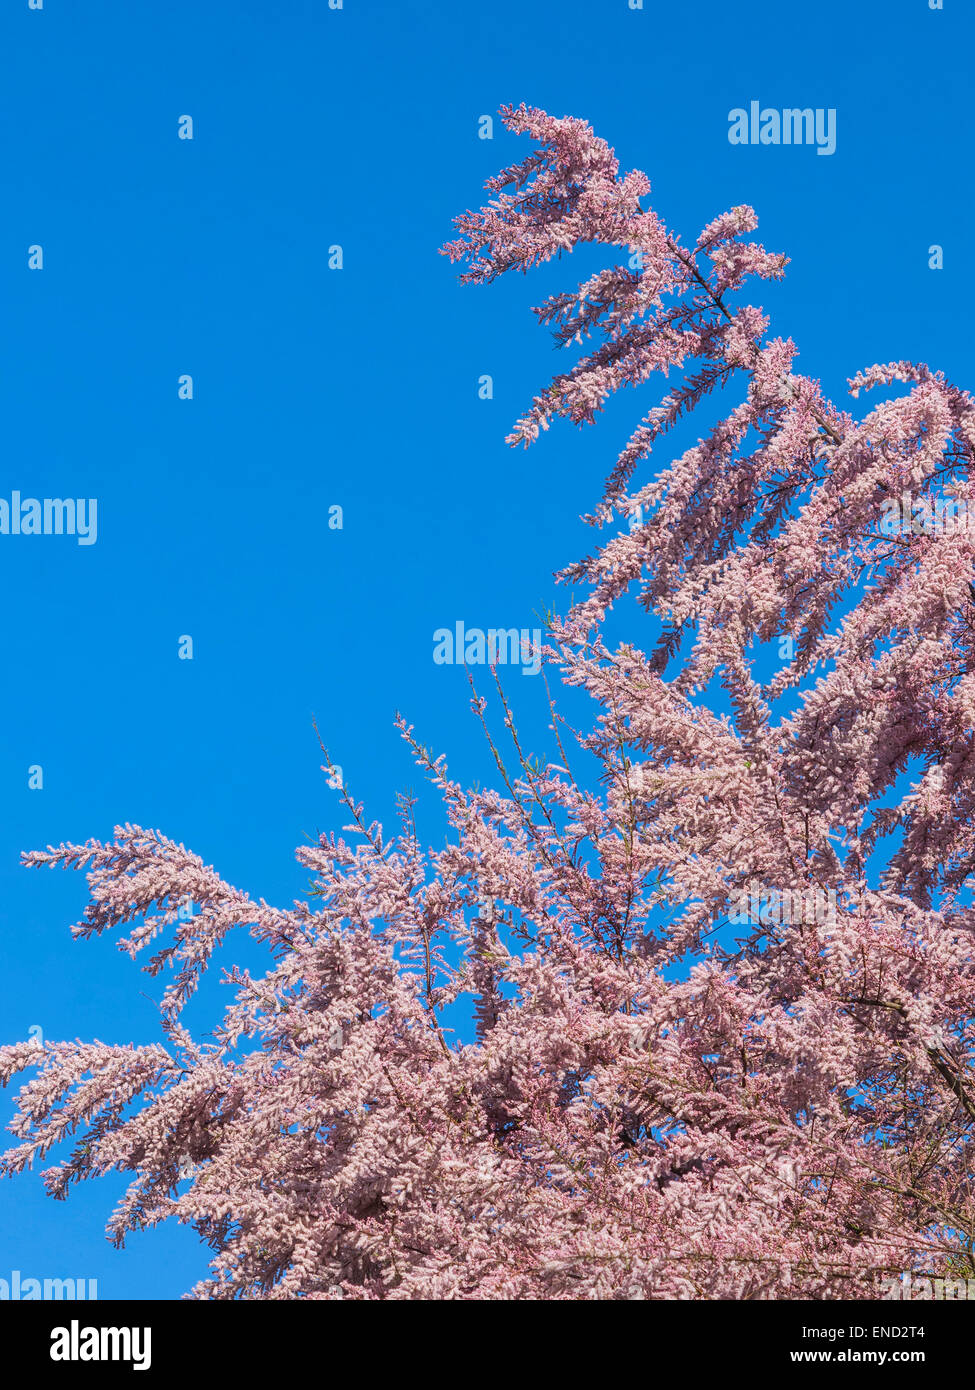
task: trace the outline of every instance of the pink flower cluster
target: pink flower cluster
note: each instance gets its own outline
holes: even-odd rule
[[[80,1142],[46,1177],[58,1197],[77,1179],[118,1169],[133,1180],[109,1227],[114,1239],[171,1217],[192,1224],[216,1254],[197,1297],[414,1299],[859,1298],[902,1271],[968,1277],[975,1273],[975,915],[970,902],[975,841],[975,539],[966,531],[889,537],[877,525],[886,497],[941,489],[971,499],[974,401],[928,368],[899,362],[857,374],[850,390],[907,388],[856,421],[795,370],[795,344],[768,338],[761,308],[733,300],[752,278],[779,278],[786,261],[748,240],[757,220],[744,206],[715,219],[688,250],[640,200],[650,190],[583,121],[505,109],[507,127],[533,137],[533,153],[489,182],[491,203],[461,217],[448,253],[478,283],[597,242],[621,260],[534,310],[564,346],[600,339],[538,395],[510,438],[526,445],[558,418],[590,424],[611,393],[662,372],[675,379],[614,462],[592,526],[640,514],[563,575],[584,593],[549,633],[548,663],[594,698],[600,714],[573,755],[598,758],[602,776],[590,791],[575,778],[555,712],[558,761],[541,766],[524,752],[499,685],[513,751],[508,765],[495,745],[500,791],[465,792],[402,722],[401,731],[442,799],[451,832],[442,850],[420,846],[409,801],[391,838],[350,799],[348,835],[297,852],[316,880],[309,902],[278,911],[233,889],[181,845],[133,826],[118,827],[113,841],[28,853],[27,864],[86,867],[92,896],[79,935],[136,924],[122,947],[137,955],[160,930],[169,936],[146,968],[176,972],[161,1002],[164,1045],[30,1044],[0,1049],[0,1079],[38,1066],[20,1092],[11,1173],[78,1131]],[[218,942],[243,926],[274,952],[265,977],[230,971],[235,997],[208,1045],[193,1041],[180,1016]],[[730,900],[754,883],[795,895],[827,894],[835,911],[751,920],[734,941],[726,928]],[[637,486],[638,467],[711,392],[732,398],[719,424]],[[600,636],[606,610],[629,593],[663,632],[650,655]],[[455,1043],[444,1013],[465,999],[476,1021],[476,1041]],[[754,674],[761,651],[787,641],[792,654],[764,684]],[[717,681],[733,713],[717,714],[701,696]]]

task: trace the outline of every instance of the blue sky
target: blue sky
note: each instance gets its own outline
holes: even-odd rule
[[[305,885],[292,847],[344,818],[321,773],[312,717],[370,815],[391,821],[394,793],[420,781],[391,724],[400,708],[463,780],[490,780],[491,766],[470,716],[464,671],[432,663],[432,632],[443,625],[532,626],[555,595],[551,574],[591,548],[580,521],[647,398],[615,401],[595,430],[554,429],[527,453],[506,448],[503,435],[560,363],[527,307],[580,274],[572,262],[486,289],[462,289],[438,249],[458,212],[479,205],[482,180],[528,148],[512,136],[478,139],[478,118],[519,101],[583,117],[654,184],[651,202],[686,241],[731,204],[752,203],[765,245],[792,256],[785,282],[754,293],[801,349],[798,366],[836,394],[858,368],[901,357],[927,361],[966,387],[973,385],[970,64],[975,22],[964,0],[869,0],[798,7],[612,0],[496,0],[489,6],[356,0],[210,0],[202,7],[46,0],[42,12],[13,0],[0,13],[3,131],[0,225],[2,496],[98,498],[98,540],[0,535],[5,657],[0,748],[0,1037],[155,1039],[152,986],[109,940],[75,944],[67,931],[86,903],[84,877],[22,870],[21,849],[109,834],[117,821],[161,828],[254,895],[287,904]],[[176,1297],[205,1272],[205,1257],[190,1230],[150,1231],[118,1255],[102,1233],[122,1182],[86,1184],[55,1205],[33,1176],[0,1186],[0,1276],[97,1278],[100,1297]],[[750,103],[836,109],[837,151],[728,144],[728,112]],[[512,694],[534,720],[539,683],[515,676]],[[194,400],[177,399],[178,377],[193,374]],[[944,246],[944,270],[928,269],[928,246]],[[329,270],[327,247],[342,245],[344,268]],[[177,139],[177,121],[192,115],[194,140]],[[43,245],[44,270],[27,269],[32,245]],[[194,638],[193,661],[176,656],[182,634]],[[43,790],[28,789],[28,767],[43,767]],[[481,375],[493,376],[494,399],[477,398]],[[343,530],[327,527],[332,505],[343,507]]]

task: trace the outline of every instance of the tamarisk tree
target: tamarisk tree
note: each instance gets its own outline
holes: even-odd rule
[[[847,1298],[869,1296],[896,1273],[974,1275],[975,917],[970,906],[975,835],[973,536],[965,524],[881,524],[905,493],[925,504],[920,516],[958,519],[972,500],[973,399],[925,366],[896,361],[855,375],[850,396],[879,387],[876,408],[858,418],[793,369],[796,350],[744,296],[749,282],[782,277],[787,260],[750,239],[757,217],[744,205],[719,216],[689,245],[640,203],[651,191],[582,120],[504,107],[506,126],[533,139],[532,152],[488,182],[488,205],[457,218],[458,238],[443,249],[474,284],[586,247],[604,247],[607,266],[534,311],[575,359],[533,401],[509,439],[526,446],[559,418],[588,425],[613,393],[665,373],[672,386],[638,421],[588,522],[609,537],[563,574],[577,597],[547,630],[544,661],[599,708],[592,730],[575,734],[553,706],[553,760],[544,765],[525,754],[501,685],[496,696],[513,753],[496,743],[483,695],[472,702],[498,763],[498,790],[466,792],[401,719],[398,726],[442,799],[450,829],[444,849],[421,847],[408,800],[390,837],[349,797],[346,834],[297,851],[315,878],[309,901],[281,911],[237,891],[179,843],[127,824],[112,839],[24,854],[26,864],[85,868],[92,897],[76,936],[125,928],[132,957],[166,934],[146,970],[174,969],[161,1001],[162,1040],[151,1045],[19,1044],[0,1051],[3,1082],[29,1067],[2,1170],[12,1174],[77,1132],[77,1147],[44,1178],[56,1198],[75,1180],[119,1170],[133,1178],[108,1227],[113,1240],[171,1217],[193,1225],[214,1253],[199,1298]],[[232,970],[233,999],[206,1044],[192,1037],[180,1014],[224,936],[243,926],[274,953],[264,978]],[[640,478],[638,470],[705,399],[731,407],[695,444]],[[610,649],[605,614],[626,595],[651,639]],[[467,999],[477,1034],[457,1043],[443,1015]],[[584,789],[571,769],[596,757],[602,774]]]

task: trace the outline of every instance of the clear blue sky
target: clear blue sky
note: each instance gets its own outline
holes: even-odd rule
[[[98,543],[84,548],[70,538],[0,536],[6,670],[0,689],[0,1037],[156,1039],[151,983],[108,941],[73,943],[67,930],[87,901],[82,875],[28,873],[17,862],[21,849],[109,834],[119,820],[163,829],[256,896],[286,903],[304,888],[293,845],[343,820],[320,772],[312,716],[371,814],[390,821],[394,793],[419,781],[391,726],[399,707],[466,781],[492,772],[471,721],[463,671],[432,664],[432,632],[441,625],[528,626],[553,598],[552,573],[591,547],[580,521],[642,405],[629,393],[592,431],[554,430],[526,454],[502,442],[516,415],[559,364],[527,306],[578,278],[574,262],[485,290],[461,289],[438,250],[457,211],[479,204],[482,180],[528,148],[513,137],[478,140],[477,119],[508,101],[584,117],[653,183],[652,203],[687,240],[731,204],[752,203],[765,245],[793,257],[784,284],[754,292],[801,348],[798,366],[836,393],[858,368],[899,357],[925,360],[972,387],[972,58],[975,22],[968,0],[931,12],[926,0],[824,0],[802,7],[649,0],[493,0],[492,5],[356,0],[213,0],[189,8],[153,0],[45,0],[43,12],[9,0],[0,14],[2,121],[0,252],[3,458],[0,495],[98,497]],[[188,1229],[150,1231],[118,1255],[102,1235],[122,1180],[86,1184],[55,1205],[33,1176],[0,1186],[0,1276],[98,1278],[100,1297],[176,1297],[205,1272],[205,1255]],[[836,108],[837,152],[728,144],[728,111],[749,105]],[[514,697],[537,704],[537,683],[517,676]],[[176,399],[180,374],[193,374],[195,400]],[[944,245],[945,270],[928,270],[929,244]],[[44,270],[27,270],[27,247],[44,246]],[[193,635],[195,660],[176,659],[180,635]],[[327,269],[326,248],[342,244],[344,269]],[[477,399],[480,375],[493,375],[494,400]],[[327,529],[331,504],[344,507],[344,530]],[[43,766],[44,790],[28,790],[29,766]],[[194,118],[193,142],[176,139],[183,114]]]

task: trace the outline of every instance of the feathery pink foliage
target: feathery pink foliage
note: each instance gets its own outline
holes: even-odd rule
[[[601,707],[594,730],[579,741],[603,766],[598,794],[575,782],[553,712],[560,762],[542,768],[524,755],[499,686],[517,769],[510,775],[492,742],[504,791],[464,792],[400,720],[401,731],[442,797],[452,834],[448,848],[424,852],[404,800],[400,833],[389,839],[349,800],[351,843],[331,836],[297,854],[317,881],[309,903],[278,911],[233,889],[181,845],[126,824],[111,841],[25,854],[27,864],[87,867],[92,901],[76,935],[137,923],[122,947],[134,956],[164,929],[173,939],[146,968],[176,970],[161,1004],[165,1045],[27,1044],[0,1049],[0,1080],[33,1066],[1,1171],[15,1172],[77,1130],[84,1139],[45,1179],[57,1197],[75,1180],[119,1169],[134,1178],[109,1227],[113,1239],[170,1217],[193,1224],[215,1253],[199,1298],[840,1298],[870,1295],[879,1274],[909,1269],[974,1274],[975,918],[970,902],[975,831],[973,535],[882,535],[877,519],[886,498],[941,489],[972,502],[973,400],[927,367],[895,362],[856,375],[850,393],[903,382],[905,392],[856,420],[795,371],[795,344],[766,337],[766,316],[736,297],[752,278],[780,278],[786,262],[749,239],[757,220],[746,206],[718,216],[689,248],[640,202],[650,184],[639,171],[621,177],[613,151],[582,122],[524,108],[503,110],[507,127],[533,137],[534,152],[490,181],[491,203],[458,219],[459,238],[444,249],[479,284],[596,242],[619,261],[534,310],[562,345],[600,340],[538,395],[509,438],[527,445],[558,418],[589,424],[613,392],[667,372],[677,383],[641,420],[614,465],[592,524],[603,529],[616,513],[643,518],[564,573],[584,594],[550,629],[547,659]],[[263,980],[232,970],[236,995],[210,1045],[195,1043],[179,1017],[220,940],[241,925],[273,950],[276,963]],[[736,942],[716,936],[735,892],[754,884],[833,895],[837,911],[820,921],[758,920]],[[635,470],[707,395],[738,384],[741,398],[698,442],[637,487]],[[664,625],[651,655],[600,638],[605,611],[629,593]],[[443,1011],[464,995],[475,999],[476,1043],[449,1042]],[[791,637],[795,656],[764,686],[752,674],[759,645]],[[715,680],[726,688],[733,719],[694,699]],[[186,922],[177,908],[188,897],[200,909]]]

